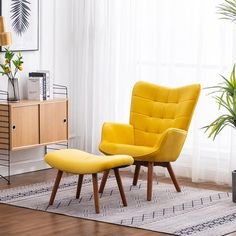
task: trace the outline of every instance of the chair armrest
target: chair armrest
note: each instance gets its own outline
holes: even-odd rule
[[[175,161],[179,156],[185,141],[187,135],[187,131],[181,129],[173,128],[168,128],[163,134],[159,142],[156,146],[160,147],[156,156],[156,161],[166,162]]]
[[[115,123],[104,123],[102,128],[101,143],[103,142],[107,142],[123,144],[128,144],[133,145],[134,143],[134,130],[132,125]]]

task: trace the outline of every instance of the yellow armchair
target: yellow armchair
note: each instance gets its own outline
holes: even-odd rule
[[[152,178],[154,166],[162,166],[167,168],[177,191],[181,191],[176,179],[170,163],[176,161],[179,156],[185,141],[192,116],[200,93],[200,84],[195,84],[177,88],[169,88],[144,82],[137,82],[133,88],[131,105],[130,120],[130,124],[104,123],[102,130],[101,142],[99,146],[99,150],[106,155],[123,154],[131,155],[134,158],[136,167],[133,181],[133,185],[137,184],[139,172],[141,165],[148,167],[148,175],[147,200],[151,200],[152,196]],[[103,192],[109,172],[105,172],[103,177],[99,192]]]

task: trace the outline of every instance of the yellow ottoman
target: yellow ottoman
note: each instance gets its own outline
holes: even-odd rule
[[[57,176],[54,185],[49,203],[49,206],[53,204],[56,194],[63,172],[73,173],[79,175],[76,198],[79,198],[81,190],[83,179],[84,174],[92,174],[93,187],[95,207],[96,213],[99,213],[99,201],[98,192],[97,173],[112,169],[114,170],[115,175],[119,189],[122,200],[124,206],[127,206],[127,204],[118,168],[127,166],[132,165],[134,161],[132,157],[127,155],[115,155],[107,157],[108,156],[99,156],[75,149],[63,149],[61,150],[54,151],[45,155],[45,161],[52,167],[58,169]]]

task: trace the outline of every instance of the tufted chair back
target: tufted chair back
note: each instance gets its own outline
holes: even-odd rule
[[[190,123],[195,106],[197,102],[200,91],[200,85],[196,84],[175,88],[171,88],[150,84],[146,82],[137,82],[133,88],[130,115],[130,123],[134,128],[134,139],[135,145],[148,146],[152,147],[153,146],[158,145],[160,139],[163,133],[169,128],[179,128],[187,131]]]

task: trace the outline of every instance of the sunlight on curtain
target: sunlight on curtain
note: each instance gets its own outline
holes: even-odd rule
[[[178,1],[168,0],[87,0],[73,1],[73,23],[75,28],[73,43],[74,53],[73,100],[76,104],[78,109],[73,118],[78,134],[80,147],[88,151],[98,152],[98,145],[103,121],[129,122],[129,114],[131,91],[135,81],[143,80],[167,86],[180,86],[193,83],[201,83],[202,87],[213,85],[220,81],[219,73],[228,76],[233,65],[236,38],[233,24],[219,19],[219,15],[216,14],[216,6],[223,1],[209,0],[182,0]],[[210,97],[206,95],[207,91],[203,89],[191,126],[187,141],[179,159],[174,165],[177,175],[192,177],[193,181],[212,180],[221,183],[230,183],[230,170],[236,167],[235,132],[230,129],[225,129],[214,142],[208,139],[201,128],[215,118],[219,113],[216,105]]]

